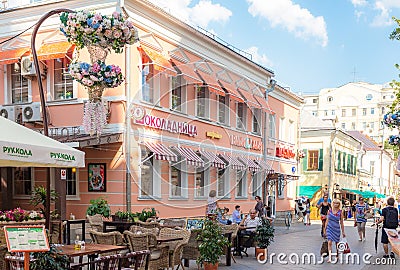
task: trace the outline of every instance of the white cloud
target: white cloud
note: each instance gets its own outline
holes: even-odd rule
[[[264,54],[260,55],[258,51],[258,48],[254,46],[251,47],[245,50],[246,52],[251,54],[252,56],[252,61],[261,65],[265,67],[270,68],[274,66],[272,61]]]
[[[190,0],[149,0],[153,3],[183,21],[188,22],[192,24],[201,26],[203,28],[207,28],[208,24],[213,21],[225,23],[232,16],[232,12],[228,9],[224,7],[219,4],[213,4],[211,0],[200,0],[194,7],[189,7],[192,1]]]
[[[328,38],[325,20],[322,16],[314,16],[310,11],[295,4],[290,0],[246,0],[249,4],[248,12],[254,17],[258,16],[267,19],[273,27],[281,26],[291,33],[293,33],[297,36],[306,40],[311,39],[316,39],[319,44],[324,47],[328,45]]]
[[[368,4],[366,0],[351,0],[352,3],[354,7],[360,6],[364,6]]]

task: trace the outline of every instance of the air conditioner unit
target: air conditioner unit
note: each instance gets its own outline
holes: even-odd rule
[[[31,56],[26,56],[21,58],[21,75],[26,76],[36,76],[37,74],[33,60],[32,58],[31,60]],[[45,75],[44,70],[43,64],[40,61],[39,64],[40,70],[42,75]]]
[[[12,106],[0,106],[0,116],[1,116],[8,119],[12,121],[16,121],[18,117],[18,115],[21,111],[19,106],[15,106],[11,105]]]
[[[41,107],[39,102],[35,103],[33,103],[29,105],[26,105],[22,106],[22,121],[25,122],[33,122],[42,121]]]

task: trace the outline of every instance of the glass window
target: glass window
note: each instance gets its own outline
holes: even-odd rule
[[[375,112],[375,108],[371,108],[370,113],[371,111],[371,115],[373,115]]]
[[[229,195],[228,186],[227,188],[229,171],[228,169],[223,169],[217,168],[217,191],[218,197],[228,197]]]
[[[375,161],[370,161],[370,172],[373,177],[374,177],[375,165]]]
[[[153,188],[154,168],[153,164],[154,162],[154,158],[152,152],[148,151],[146,147],[142,146],[141,149],[141,167],[140,165],[141,173],[140,192],[141,196],[152,196],[153,194]]]
[[[352,111],[352,116],[356,116],[356,109],[353,108]]]
[[[385,107],[381,107],[381,114],[385,114]]]
[[[13,104],[20,103],[28,102],[28,79],[25,77],[21,75],[21,63],[18,62],[10,65],[11,73],[11,93],[12,99],[11,101]]]
[[[345,117],[346,115],[346,109],[342,109],[342,117]]]
[[[333,98],[334,97],[331,96],[327,97],[327,101],[330,102],[334,101],[333,100]]]
[[[362,115],[365,116],[367,115],[367,110],[368,109],[364,108],[362,110]]]
[[[144,67],[143,65],[142,76],[142,100],[150,103],[154,103],[154,89],[153,85],[154,81],[152,69],[151,65],[145,65]]]
[[[367,123],[366,122],[362,122],[362,126],[363,130],[366,130],[367,126]]]
[[[76,169],[74,168],[66,168],[66,195],[75,196],[77,195],[77,184]]]
[[[196,92],[197,110],[197,114],[195,114],[199,117],[204,117],[204,118],[208,117],[207,111],[208,109],[207,101],[208,102],[207,91],[205,86],[197,86],[196,88]]]
[[[356,123],[354,122],[352,122],[351,127],[352,130],[355,130],[356,128]]]
[[[178,169],[176,166],[172,166],[170,167],[171,171],[170,173],[171,177],[171,195],[172,197],[177,196],[182,196],[182,172],[179,167]]]
[[[54,59],[54,94],[53,96],[55,100],[68,99],[74,98],[73,95],[73,79],[69,73],[68,70],[69,59],[67,58],[58,59]]]
[[[284,186],[285,184],[284,175],[280,174],[278,177],[277,190],[278,197],[284,197]]]
[[[245,114],[246,107],[244,103],[237,103],[237,128],[241,130],[246,130],[246,112]]]
[[[253,173],[252,176],[252,195],[253,197],[258,196],[262,196],[262,191],[261,174],[259,173]]]
[[[276,138],[276,126],[275,115],[273,114],[269,114],[269,137],[272,138]]]
[[[228,119],[227,114],[228,111],[229,113],[229,108],[226,104],[226,103],[228,99],[226,96],[223,96],[219,95],[218,98],[218,122],[224,124],[226,124]]]
[[[328,116],[328,110],[324,110],[324,116]]]
[[[342,123],[341,125],[342,129],[344,129],[345,131],[346,127],[346,123]]]
[[[336,115],[335,114],[335,110],[332,110],[331,113],[332,116]]]
[[[183,112],[182,111],[182,91],[181,76],[175,76],[171,77],[172,88],[171,97],[171,109],[179,111]]]
[[[313,99],[312,102],[312,103],[316,104],[318,100],[317,99]]]
[[[307,164],[308,166],[307,170],[318,170],[318,163],[319,151],[317,150],[309,150],[308,153],[308,162]]]
[[[30,195],[32,191],[33,181],[32,173],[32,169],[28,167],[16,167],[18,168],[14,168],[13,173],[14,195],[19,196]]]
[[[261,110],[259,109],[254,108],[252,112],[253,112],[252,122],[252,132],[258,134],[262,133],[261,132],[261,128],[260,126],[261,120]]]
[[[195,185],[196,191],[196,197],[204,197],[206,196],[205,191],[205,173],[203,168],[200,169],[202,170],[198,169],[195,175],[195,181],[196,187]]]
[[[236,179],[237,183],[236,188],[236,196],[239,197],[245,197],[246,195],[246,171],[236,171]]]

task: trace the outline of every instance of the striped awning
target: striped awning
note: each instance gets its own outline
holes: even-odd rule
[[[4,51],[0,51],[0,65],[12,64],[18,62],[22,56],[23,56],[28,54],[30,50],[29,48],[21,48],[17,49]]]
[[[200,150],[201,155],[205,158],[210,162],[211,162],[211,166],[222,169],[226,167],[226,166],[225,162],[220,159],[217,155],[216,153],[203,150]]]
[[[155,159],[160,160],[165,160],[177,162],[179,160],[178,159],[177,155],[166,146],[164,144],[158,143],[148,142],[144,142],[145,146],[152,152],[154,153],[154,155]]]
[[[233,169],[240,170],[245,170],[246,168],[244,164],[240,162],[237,158],[228,154],[219,154],[219,156],[227,162],[230,167],[231,165]]]
[[[256,164],[253,160],[243,156],[239,156],[239,160],[243,162],[249,169],[249,170],[254,171],[252,172],[259,171],[261,169],[259,165]]]
[[[170,61],[169,56],[162,55],[162,53],[141,44],[142,45],[138,47],[138,49],[142,56],[142,64],[144,65],[148,64],[152,64],[155,70],[157,70],[161,72],[167,72],[172,75],[176,75],[176,71],[173,67],[171,62]]]
[[[258,164],[261,168],[263,171],[270,172],[272,169],[273,171],[271,161],[257,159],[255,160],[254,160],[256,164]]]
[[[76,46],[68,42],[57,42],[55,43],[44,44],[38,49],[37,53],[38,59],[42,61],[45,60],[49,60],[53,59],[64,58],[68,53],[72,53],[75,47]]]
[[[204,162],[201,158],[193,149],[179,146],[172,146],[172,149],[174,149],[179,152],[180,155],[185,159],[188,164],[193,165],[197,167],[204,167]]]

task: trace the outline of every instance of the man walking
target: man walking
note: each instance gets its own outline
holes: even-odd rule
[[[383,209],[382,210],[382,214],[377,224],[383,222],[382,234],[381,239],[381,243],[383,244],[383,248],[385,253],[384,258],[388,258],[390,257],[394,258],[394,254],[392,251],[390,255],[389,256],[388,249],[388,242],[389,244],[388,236],[385,230],[385,228],[390,229],[395,229],[397,228],[399,224],[398,213],[398,209],[394,207],[394,205],[395,201],[393,197],[391,197],[387,199],[387,205],[388,206]]]

